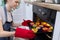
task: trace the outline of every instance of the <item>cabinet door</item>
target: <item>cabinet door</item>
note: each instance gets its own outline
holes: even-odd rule
[[[54,29],[53,36],[52,40],[60,40],[60,11],[57,11],[56,18]]]

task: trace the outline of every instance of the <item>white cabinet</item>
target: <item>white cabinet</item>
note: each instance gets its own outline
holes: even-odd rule
[[[54,30],[54,32],[52,40],[60,40],[60,11],[57,11],[56,18]]]
[[[25,4],[26,12],[25,19],[28,20],[33,20],[33,5],[26,3]],[[32,2],[37,0],[25,0],[27,1],[31,1]]]

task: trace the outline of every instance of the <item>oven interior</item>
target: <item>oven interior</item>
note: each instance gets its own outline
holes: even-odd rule
[[[54,28],[55,21],[56,17],[56,12],[58,11],[50,9],[38,6],[34,5],[33,6],[33,20],[35,23],[40,22],[41,25],[43,25],[41,23],[45,23],[49,24],[52,28],[53,26],[53,30],[50,32],[45,32],[40,29],[38,31],[36,35],[38,35],[32,40],[52,40],[52,39]]]

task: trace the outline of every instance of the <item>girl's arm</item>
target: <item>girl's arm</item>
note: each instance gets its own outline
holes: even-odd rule
[[[23,25],[19,23],[14,23],[13,21],[12,26],[14,27],[18,27]]]
[[[16,31],[11,32],[5,31],[3,30],[2,21],[1,19],[0,22],[0,37],[5,37],[14,36],[15,32]]]

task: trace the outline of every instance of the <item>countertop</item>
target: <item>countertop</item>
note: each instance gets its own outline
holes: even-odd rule
[[[25,1],[25,3],[28,3],[34,5],[40,6],[51,9],[60,11],[60,4],[56,4],[50,3],[39,2],[35,1],[33,2],[29,1]]]

